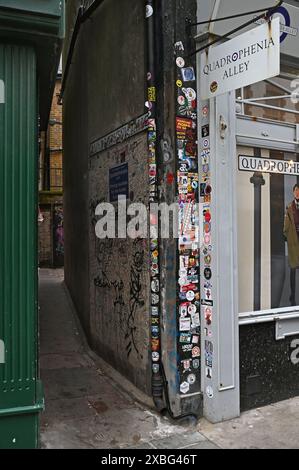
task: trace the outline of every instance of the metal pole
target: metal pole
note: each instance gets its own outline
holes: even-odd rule
[[[254,297],[253,301],[254,305],[254,310],[256,311],[261,309],[261,188],[265,183],[262,173],[256,171],[249,181],[254,185]],[[261,158],[261,150],[256,148],[254,150],[254,156]]]

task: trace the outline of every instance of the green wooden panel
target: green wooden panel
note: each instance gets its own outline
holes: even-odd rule
[[[0,7],[22,10],[36,14],[48,15],[61,17],[61,11],[63,6],[61,0],[25,0],[27,1],[21,0],[0,0]]]
[[[4,85],[4,103],[0,104],[0,269],[0,338],[5,343],[5,364],[0,364],[0,449],[3,441],[1,410],[34,406],[37,399],[37,260],[37,105],[36,55],[34,49],[28,47],[0,44],[0,80]]]

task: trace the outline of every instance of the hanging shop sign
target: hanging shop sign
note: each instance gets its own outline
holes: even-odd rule
[[[200,73],[201,81],[201,98],[205,100],[227,92],[253,84],[275,76],[279,75],[280,71],[280,23],[279,18],[275,18],[270,22],[262,25],[218,46],[211,48],[206,52],[201,55]]]
[[[280,21],[280,32],[281,54],[294,58],[298,58],[298,38],[299,32],[298,28],[299,22],[299,10],[298,6],[292,5],[292,2],[285,2],[279,7],[275,9],[272,18],[278,17]],[[215,19],[232,16],[238,13],[246,13],[261,8],[261,0],[250,0],[250,2],[235,0],[226,0],[220,2]],[[244,24],[246,20],[254,19],[257,13],[238,18],[232,18],[225,21],[220,21],[206,25],[210,33],[218,36],[222,36],[228,32]],[[201,0],[200,5],[201,12],[203,18],[209,18],[213,14],[214,2],[208,2],[205,0]],[[252,29],[257,24],[263,23],[266,20],[260,19],[248,26],[244,31]]]
[[[238,164],[240,171],[245,171],[266,173],[270,173],[292,175],[299,176],[299,163],[294,161],[275,160],[271,159],[265,158],[252,157],[244,155],[239,155],[239,159]]]

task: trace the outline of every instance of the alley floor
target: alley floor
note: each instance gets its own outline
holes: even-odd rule
[[[154,411],[149,400],[144,401],[144,397],[116,372],[90,351],[77,319],[70,299],[63,281],[63,271],[42,269],[39,274],[40,280],[40,305],[41,375],[45,391],[46,409],[41,418],[41,446],[45,449],[118,449],[122,448],[165,449],[291,448],[299,448],[299,397],[245,413],[239,418],[214,426],[203,419],[196,425],[182,425],[174,424]]]

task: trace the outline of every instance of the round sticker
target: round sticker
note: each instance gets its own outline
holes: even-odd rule
[[[196,382],[196,378],[195,374],[189,374],[187,378],[188,383],[191,385],[192,385]]]
[[[159,302],[159,295],[155,294],[152,294],[151,299],[152,299],[152,303],[153,305],[157,305]]]
[[[211,325],[212,321],[212,310],[210,308],[206,308],[205,313],[205,318],[207,325]]]
[[[210,268],[205,268],[204,271],[204,275],[205,279],[210,280],[212,276],[212,273]]]
[[[178,81],[176,83],[177,87],[181,88],[183,84],[184,83],[180,80],[176,80]]]
[[[180,286],[184,286],[188,284],[188,281],[186,277],[180,277],[178,282]]]
[[[206,389],[206,394],[208,397],[208,398],[212,399],[214,395],[213,390],[214,389],[210,386],[209,385]]]
[[[209,111],[209,109],[207,105],[203,107],[202,111],[202,115],[206,117],[208,115]]]
[[[152,103],[153,102],[146,101],[145,103],[145,107],[149,109],[150,110],[151,110],[153,106]]]
[[[153,352],[152,354],[152,358],[153,362],[158,362],[160,358],[160,356],[158,352]]]
[[[146,18],[148,18],[152,16],[154,11],[152,6],[150,5],[146,5]]]
[[[188,314],[191,315],[196,313],[196,306],[193,304],[192,304],[188,306]]]
[[[204,174],[208,174],[209,172],[209,164],[204,164],[202,168]]]
[[[197,95],[196,94],[195,90],[193,88],[189,88],[185,89],[184,87],[183,91],[185,95],[188,100],[189,101],[193,101],[195,100]]]
[[[197,181],[193,181],[192,183],[192,187],[193,189],[197,189],[198,187],[198,182]]]
[[[151,284],[151,286],[152,292],[156,293],[159,292],[159,281],[158,279],[154,279]]]
[[[190,386],[188,382],[184,382],[180,385],[180,389],[181,393],[185,394],[188,393],[188,392],[190,388]]]
[[[181,57],[177,57],[176,61],[176,65],[180,68],[183,68],[185,65],[185,60]]]
[[[177,100],[179,105],[183,106],[185,103],[186,98],[184,96],[180,95],[178,98],[178,100]]]
[[[189,291],[186,293],[186,297],[188,301],[190,301],[194,300],[195,295],[194,291]]]
[[[204,148],[208,148],[210,146],[210,142],[209,139],[204,139],[203,142],[203,146]]]
[[[210,195],[212,191],[212,189],[210,185],[206,185],[205,189],[205,193],[206,195]]]
[[[210,86],[210,89],[211,93],[215,93],[217,91],[218,87],[218,83],[215,81],[213,81]]]
[[[205,255],[204,261],[206,265],[210,265],[211,263],[211,255],[207,255],[206,257]]]
[[[209,245],[211,240],[211,238],[210,234],[206,234],[204,237],[204,243],[207,245]]]
[[[197,346],[195,346],[192,350],[192,357],[199,357],[200,355],[200,348]]]
[[[158,334],[159,336],[159,327],[157,326],[152,326],[151,330],[152,332],[152,334],[155,338]]]
[[[204,232],[207,233],[205,234],[210,233],[211,229],[211,224],[209,222],[205,222],[204,225]]]
[[[211,220],[211,213],[207,211],[206,213],[205,211],[204,217],[206,222],[210,222]]]
[[[152,371],[153,369],[153,373],[155,373],[155,374],[159,372],[160,368],[159,364],[153,364]]]

